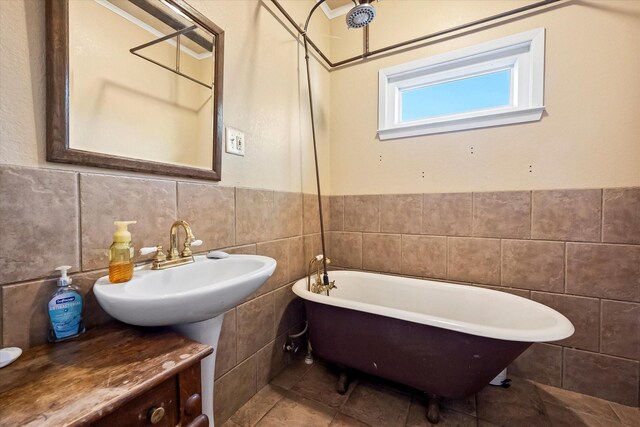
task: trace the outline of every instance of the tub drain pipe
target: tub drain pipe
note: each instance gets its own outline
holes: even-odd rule
[[[298,338],[306,333],[308,329],[308,321],[305,321],[305,325],[304,329],[300,332],[296,334],[289,334],[288,337],[289,339],[293,339]]]
[[[288,352],[292,352],[296,354],[300,348],[294,345],[293,340],[302,336],[306,334],[308,330],[308,321],[307,321],[304,328],[301,332],[294,334],[289,334],[287,341],[283,346],[283,351]],[[304,360],[306,365],[310,365],[314,363],[314,360],[312,354],[311,342],[307,339],[307,353]]]
[[[305,356],[304,360],[305,364],[310,365],[314,364],[314,360],[312,352],[311,342],[308,340],[307,341],[307,353]]]

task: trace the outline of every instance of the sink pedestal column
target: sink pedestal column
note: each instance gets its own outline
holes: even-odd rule
[[[209,417],[209,423],[210,427],[214,427],[214,413],[213,408],[214,394],[215,361],[217,353],[217,347],[223,321],[224,313],[213,318],[199,322],[172,326],[176,331],[187,338],[209,345],[214,349],[213,353],[202,360],[201,365],[202,399],[203,413]]]

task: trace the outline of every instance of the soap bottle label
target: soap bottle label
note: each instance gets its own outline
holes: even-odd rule
[[[78,293],[72,292],[65,292],[54,296],[48,303],[48,308],[52,326],[56,339],[60,339],[76,335],[80,332],[79,330],[80,326],[82,309],[82,298]]]

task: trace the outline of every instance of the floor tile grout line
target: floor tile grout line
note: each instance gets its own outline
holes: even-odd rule
[[[627,426],[626,424],[622,424],[622,421],[617,412],[613,409],[612,402],[594,396],[586,395],[582,395],[577,392],[570,391],[571,393],[575,393],[580,395],[599,400],[604,402],[614,415],[615,419],[612,420],[611,417],[594,412],[591,412],[578,407],[580,405],[573,406],[569,403],[565,403],[555,397],[556,401],[553,402],[542,399],[545,411],[547,409],[547,405],[558,406],[562,407],[576,414],[582,414],[594,417],[602,421],[605,419],[608,421],[617,421],[616,425]],[[538,393],[541,393],[538,386]],[[558,388],[554,386],[549,387]],[[559,388],[557,389],[564,390]]]
[[[549,419],[548,413],[547,412],[547,408],[545,402],[542,398],[541,394],[540,393],[540,388],[535,385],[535,383],[534,382],[534,387],[535,393],[538,398],[540,401],[544,415]]]
[[[613,421],[618,425],[622,425],[620,416],[613,406],[613,402],[599,398],[586,395],[554,386],[548,386],[552,389],[578,397],[586,397],[589,399],[595,399],[602,402],[604,407],[609,410],[605,413],[599,412],[585,411],[569,402],[554,402],[544,399],[542,386],[546,387],[547,385],[528,379],[517,377],[522,381],[530,383],[533,387],[533,391],[532,398],[539,400],[541,408],[540,415],[547,421],[553,423],[554,419],[549,413],[549,405],[559,406],[577,415],[582,414],[596,417],[603,421]],[[343,411],[344,407],[359,383],[357,377],[349,388],[349,397],[337,408],[299,393],[294,390],[283,390],[283,394],[268,410],[258,421],[258,427],[262,419],[268,415],[282,399],[286,398],[286,393],[290,393],[294,396],[314,403],[318,402],[323,406],[331,410],[333,414],[329,423],[334,423],[337,418],[342,415],[353,418],[365,425],[371,425],[365,421],[351,415]],[[473,396],[475,415],[457,410],[453,408],[448,408],[448,410],[474,419],[477,425],[480,420],[491,421],[485,417],[480,417],[478,410],[478,394]],[[409,405],[404,418],[404,426],[406,426],[408,421],[412,406],[420,397],[413,393],[409,393]],[[395,388],[390,384],[383,382],[378,385],[383,389],[393,393],[394,392],[407,395],[405,391]],[[301,377],[297,379],[296,383],[302,382],[311,369],[308,369]],[[274,388],[281,389],[281,387],[273,385]],[[373,376],[374,384],[377,384]]]
[[[626,424],[623,424],[622,418],[621,418],[619,414],[615,409],[615,408],[612,404],[612,402],[607,402],[607,403],[614,414],[620,423],[626,426]]]
[[[254,426],[255,427],[259,426],[260,422],[277,406],[277,404],[285,398],[284,393],[281,393],[281,395],[279,399],[259,418],[256,422]],[[256,395],[265,388],[271,385],[269,383],[266,385],[256,393]],[[232,416],[230,419],[234,416],[232,414]],[[244,404],[246,405],[248,402]],[[235,412],[237,413],[239,410]]]
[[[350,383],[346,394],[346,398],[339,408],[339,413],[342,413],[343,408],[344,408],[351,397],[354,391],[359,385],[359,380],[358,378],[354,378]]]
[[[409,417],[412,405],[413,405],[414,397],[415,396],[411,395],[409,397],[409,404],[406,409],[404,417],[404,421],[402,425],[406,427],[409,420]]]

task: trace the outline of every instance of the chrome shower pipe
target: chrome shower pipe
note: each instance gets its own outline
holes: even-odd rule
[[[310,112],[310,116],[312,135],[317,189],[319,213],[320,226],[323,261],[323,284],[328,285],[329,279],[327,269],[327,262],[324,226],[323,211],[321,193],[321,187],[319,173],[319,169],[316,136],[313,103],[311,79],[310,74],[309,55],[307,31],[310,20],[313,14],[326,0],[320,0],[312,7],[306,20],[302,34],[304,43],[307,80]]]

